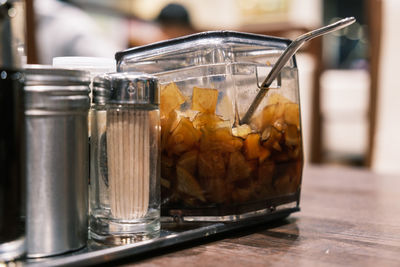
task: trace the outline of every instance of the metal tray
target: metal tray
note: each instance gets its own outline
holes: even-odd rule
[[[170,222],[166,222],[162,221],[161,226],[161,232],[160,237],[154,239],[127,245],[110,247],[102,245],[93,241],[89,240],[87,246],[81,250],[57,256],[38,259],[22,259],[19,263],[24,266],[85,266],[94,265],[137,255],[154,250],[169,247],[190,241],[232,231],[236,229],[253,226],[259,224],[287,217],[292,213],[300,210],[299,207],[281,209],[268,214],[254,217],[234,222],[203,223],[187,222],[182,223]]]

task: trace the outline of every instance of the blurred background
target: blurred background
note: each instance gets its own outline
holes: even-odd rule
[[[113,57],[116,51],[197,32],[211,30],[233,30],[284,37],[292,39],[305,32],[348,16],[354,16],[358,21],[344,30],[313,40],[297,54],[299,72],[303,130],[306,164],[337,164],[369,168],[377,172],[400,173],[400,128],[399,124],[400,108],[397,102],[400,98],[396,72],[399,56],[396,48],[400,47],[399,30],[395,27],[399,24],[400,0],[234,0],[97,0],[27,0],[28,42],[28,63],[50,64],[54,56],[90,56]]]

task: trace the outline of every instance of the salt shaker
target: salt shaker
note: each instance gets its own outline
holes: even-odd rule
[[[96,77],[93,82],[93,93],[91,153],[90,216],[90,238],[102,243],[120,245],[148,239],[159,236],[160,228],[160,136],[159,101],[159,87],[157,79],[151,76],[140,73],[112,73]]]

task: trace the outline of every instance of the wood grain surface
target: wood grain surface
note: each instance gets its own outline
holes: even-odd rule
[[[176,247],[153,252],[136,257],[129,258],[110,263],[115,266],[273,266],[400,266],[400,176],[389,176],[375,174],[366,170],[337,167],[321,167],[307,166],[304,171],[300,206],[302,211],[291,215],[287,219],[207,239],[189,243]]]

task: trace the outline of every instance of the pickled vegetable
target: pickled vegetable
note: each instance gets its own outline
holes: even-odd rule
[[[203,195],[203,193],[202,189],[195,178],[187,171],[184,169],[178,166],[177,169],[177,188],[179,191],[195,197],[199,199],[201,201],[206,201]]]
[[[278,94],[271,95],[262,111],[252,119],[253,123],[249,125],[238,125],[233,127],[231,122],[216,114],[218,99],[218,93],[217,89],[193,87],[190,109],[176,84],[172,83],[164,88],[161,93],[162,119],[162,155],[161,170],[163,199],[166,199],[167,205],[192,208],[207,207],[218,205],[233,205],[245,203],[251,203],[298,192],[300,185],[302,166],[302,152],[300,126],[299,105]],[[228,103],[229,99],[225,96],[221,102]],[[181,106],[186,108],[182,111]]]
[[[238,152],[235,152],[230,154],[229,162],[228,166],[227,175],[227,181],[230,182],[234,182],[240,180],[246,179],[250,179],[253,171],[254,171],[254,169],[250,163],[246,160],[242,153]]]
[[[183,95],[180,91],[178,87],[175,83],[170,83],[161,89],[160,98],[160,107],[161,119],[168,116],[169,113],[173,110],[177,108],[186,101]]]
[[[246,139],[246,138],[251,132],[252,131],[250,126],[246,124],[242,125],[240,125],[232,129],[232,134],[235,136],[240,137],[244,139]]]
[[[194,128],[191,121],[184,117],[180,119],[180,120],[177,126],[167,138],[166,147],[168,151],[168,154],[172,154],[179,155],[184,152],[189,151],[192,147],[196,145],[199,140],[201,135],[200,131]]]
[[[196,110],[201,112],[214,114],[215,113],[218,97],[218,91],[215,89],[202,88],[194,87],[192,95],[192,110]]]

